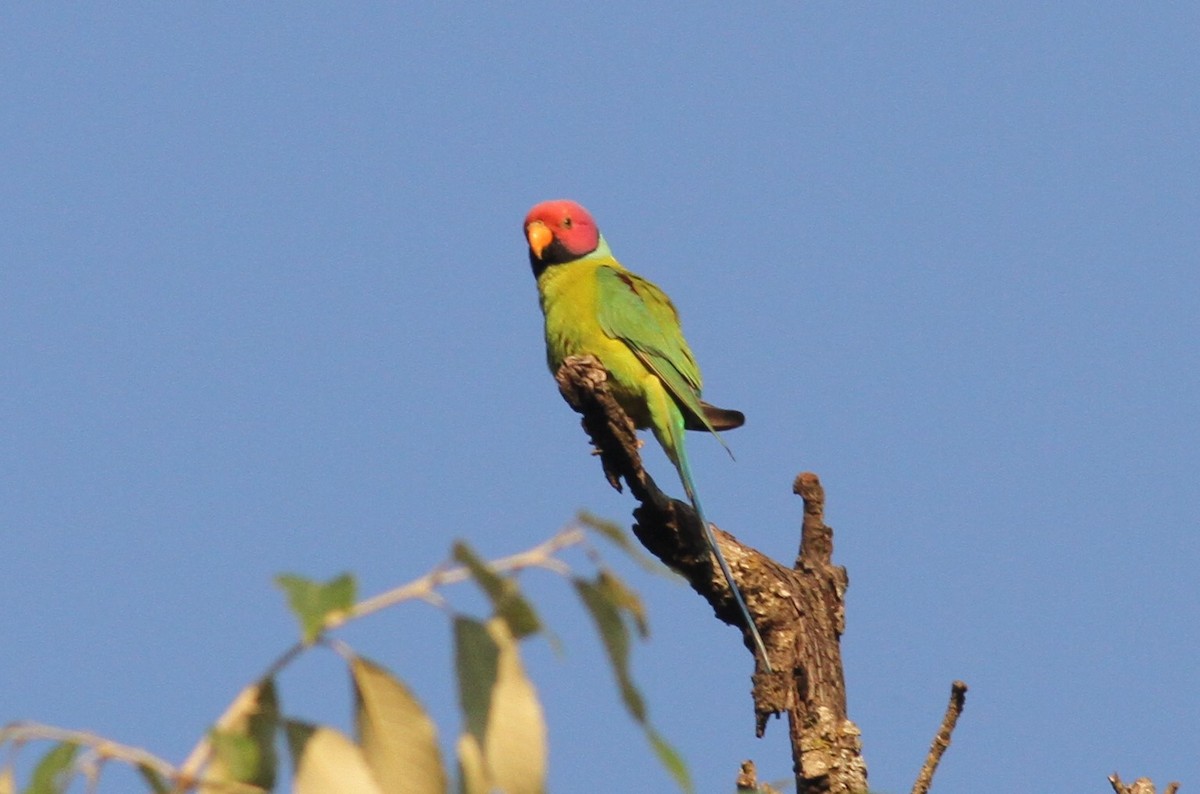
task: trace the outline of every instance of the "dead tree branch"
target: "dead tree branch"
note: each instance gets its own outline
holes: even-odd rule
[[[1156,787],[1149,778],[1139,778],[1130,784],[1125,784],[1116,772],[1108,778],[1116,794],[1156,794]],[[1170,782],[1162,794],[1176,794],[1180,786],[1179,782]]]
[[[799,475],[793,489],[804,498],[805,511],[799,554],[793,568],[787,568],[719,529],[715,534],[764,640],[775,674],[755,673],[753,680],[756,735],[763,735],[769,717],[787,713],[798,794],[861,794],[868,789],[858,728],[848,719],[839,639],[844,628],[844,596],[848,582],[845,570],[832,564],[832,531],[823,521],[824,492],[815,474]],[[635,510],[633,532],[648,550],[687,579],[694,590],[708,601],[720,621],[743,629],[743,642],[753,656],[752,643],[740,623],[734,601],[713,558],[703,546],[698,518],[688,504],[665,496],[641,465],[636,429],[608,390],[606,371],[591,357],[569,357],[555,376],[565,400],[583,417],[582,424],[597,450],[608,482],[619,491],[623,480],[640,504]]]

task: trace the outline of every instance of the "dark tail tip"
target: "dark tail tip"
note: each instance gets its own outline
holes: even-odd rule
[[[701,406],[708,421],[714,429],[720,431],[734,429],[742,426],[745,422],[745,417],[743,413],[737,410],[720,408],[701,401]],[[693,429],[705,429],[701,427]]]

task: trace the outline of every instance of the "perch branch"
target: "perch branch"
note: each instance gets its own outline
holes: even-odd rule
[[[582,423],[598,453],[607,481],[620,492],[623,480],[640,504],[634,514],[636,521],[633,531],[645,548],[688,580],[692,587],[709,602],[719,619],[742,630],[745,646],[753,652],[751,642],[742,626],[733,597],[703,540],[703,531],[696,513],[688,503],[667,497],[642,466],[636,429],[607,387],[607,372],[591,357],[569,357],[557,373],[557,381],[565,400],[583,417]],[[771,620],[771,600],[780,600],[770,592],[773,582],[770,571],[773,561],[719,529],[714,533],[764,638],[769,634],[765,625]],[[773,666],[777,650],[766,642]]]
[[[761,737],[771,716],[787,713],[798,794],[861,794],[868,789],[858,728],[848,719],[839,641],[844,625],[843,599],[847,584],[845,570],[832,564],[832,530],[823,523],[824,493],[815,474],[803,474],[794,487],[806,499],[800,554],[793,569],[786,567],[719,529],[715,534],[766,645],[774,673],[758,672],[752,677],[756,732]],[[607,372],[592,357],[569,357],[555,374],[562,396],[582,418],[582,423],[598,453],[607,481],[620,492],[623,481],[640,504],[635,510],[633,532],[646,549],[687,579],[693,589],[708,601],[719,620],[742,629],[731,594],[711,556],[701,543],[702,531],[691,505],[665,496],[642,466],[636,429],[607,388]],[[743,642],[753,655],[751,640],[743,629]]]

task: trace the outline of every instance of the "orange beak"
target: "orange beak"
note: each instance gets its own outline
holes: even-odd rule
[[[525,230],[528,243],[530,249],[536,258],[541,259],[543,250],[553,241],[553,232],[540,220],[534,221],[527,225]]]

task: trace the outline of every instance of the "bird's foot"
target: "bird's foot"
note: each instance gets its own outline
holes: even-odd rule
[[[593,447],[590,454],[593,456],[599,456],[603,454],[602,450],[597,447]],[[640,438],[636,438],[636,448],[640,450],[645,445],[645,441]]]

